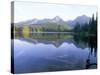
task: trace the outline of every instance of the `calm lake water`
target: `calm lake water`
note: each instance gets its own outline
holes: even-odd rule
[[[72,35],[64,33],[32,33],[28,34],[16,34],[14,39],[12,39],[12,42],[14,42],[14,49],[12,47],[12,50],[14,50],[14,66],[15,73],[20,73],[37,72],[53,71],[72,70],[90,69],[96,69],[97,67],[97,41],[95,36],[86,36]]]

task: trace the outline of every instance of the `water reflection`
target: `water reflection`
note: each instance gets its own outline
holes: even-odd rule
[[[89,52],[88,57],[86,61],[86,69],[90,68],[92,65],[97,65],[97,61],[96,63],[92,63],[91,64],[90,59],[92,55],[95,57],[97,57],[97,36],[95,35],[91,35],[85,36],[76,35],[75,34],[74,39],[78,45],[80,41],[81,42],[88,46],[89,48]]]
[[[14,43],[15,62],[16,62],[15,65],[16,73],[31,72],[36,72],[51,71],[68,70],[88,69],[92,69],[97,68],[97,37],[93,35],[83,36],[74,34],[64,33],[31,33],[26,37],[27,36],[20,34],[16,34],[15,36]]]

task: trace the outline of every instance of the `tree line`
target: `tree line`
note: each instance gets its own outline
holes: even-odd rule
[[[88,34],[93,34],[97,35],[97,14],[95,19],[94,15],[95,14],[93,14],[91,19],[90,19],[89,23],[80,24],[78,23],[76,24],[73,30],[75,33]]]

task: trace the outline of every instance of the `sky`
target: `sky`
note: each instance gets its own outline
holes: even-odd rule
[[[58,4],[43,3],[29,2],[23,2],[17,1],[15,2],[14,3],[14,23],[16,23],[22,21],[33,19],[42,19],[47,18],[51,19],[55,17],[55,16],[59,16],[60,17],[65,21],[69,20],[73,20],[74,19],[78,16],[86,15],[87,16],[92,17],[92,14],[96,14],[97,10],[97,7],[96,6],[92,6],[78,5],[72,5]]]

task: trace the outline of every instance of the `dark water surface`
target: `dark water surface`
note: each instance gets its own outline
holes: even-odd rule
[[[72,35],[64,33],[43,33],[31,33],[29,34],[18,35],[17,33],[14,39],[12,39],[12,43],[14,40],[14,67],[15,73],[22,73],[37,72],[54,71],[71,70],[91,69],[93,69],[97,68],[97,43],[96,36],[86,36]]]

